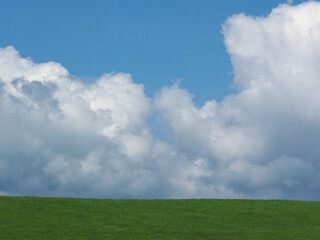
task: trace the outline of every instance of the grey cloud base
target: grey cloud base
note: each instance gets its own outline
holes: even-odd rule
[[[64,67],[54,62],[36,64],[30,59],[22,58],[12,46],[0,50],[0,195],[21,195],[114,198],[276,198],[310,200],[320,200],[320,147],[320,55],[320,3],[308,2],[297,6],[280,5],[271,12],[269,16],[255,18],[241,14],[230,17],[223,26],[226,47],[232,61],[238,94],[228,96],[221,102],[209,101],[199,108],[194,105],[190,92],[175,85],[161,89],[153,100],[145,96],[143,86],[133,82],[130,75],[121,73],[104,75],[94,83],[89,85],[70,75]],[[170,143],[157,139],[148,124],[148,119],[155,113],[160,116],[169,134]]]

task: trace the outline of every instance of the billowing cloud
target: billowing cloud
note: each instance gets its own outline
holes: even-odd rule
[[[194,105],[191,94],[177,85],[162,88],[152,100],[145,96],[143,86],[135,83],[129,74],[118,73],[104,75],[92,84],[85,83],[70,74],[60,64],[53,62],[38,64],[21,57],[12,46],[0,50],[0,195],[24,195],[123,198],[196,198],[210,197],[221,198],[277,198],[319,200],[320,180],[320,151],[318,146],[320,135],[320,3],[311,1],[295,6],[285,4],[277,6],[267,17],[253,17],[242,14],[231,16],[223,26],[226,47],[234,67],[234,84],[239,93],[225,97],[221,102],[210,100],[200,107]],[[168,134],[168,142],[157,139],[148,123],[149,118],[156,113]]]

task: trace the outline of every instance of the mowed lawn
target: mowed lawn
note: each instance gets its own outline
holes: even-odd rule
[[[67,239],[114,239],[118,240],[125,239],[214,239],[221,240],[228,239],[232,240],[241,239],[266,239],[289,240],[293,239],[320,240],[320,202],[314,202],[266,200],[211,200],[207,199],[197,200],[114,200],[24,197],[0,197],[0,240],[10,239],[14,240],[21,239],[43,240],[50,239],[58,240]]]

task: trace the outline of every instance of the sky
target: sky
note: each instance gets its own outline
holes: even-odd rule
[[[320,200],[320,152],[317,144],[320,139],[320,81],[320,3],[316,1],[237,1],[231,0],[219,1],[120,1],[16,1],[0,1],[0,195],[113,198],[230,198]]]
[[[20,53],[22,57],[30,57],[37,63],[52,61],[59,62],[73,75],[80,77],[87,77],[86,81],[91,81],[105,73],[116,72],[130,73],[137,83],[144,83],[147,96],[152,97],[161,87],[170,85],[174,82],[181,81],[181,86],[188,89],[194,96],[194,101],[198,106],[211,99],[221,100],[227,95],[236,91],[232,85],[233,78],[230,60],[225,48],[221,31],[221,26],[229,16],[243,12],[247,14],[256,16],[267,15],[272,9],[286,0],[246,0],[242,1],[228,0],[186,0],[150,0],[109,0],[81,1],[69,0],[45,1],[39,0],[25,1],[13,0],[11,1],[1,1],[0,20],[1,47],[14,46]],[[293,3],[302,2],[297,0]]]

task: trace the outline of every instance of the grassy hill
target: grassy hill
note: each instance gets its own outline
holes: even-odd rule
[[[125,239],[200,239],[221,240],[228,239],[232,240],[243,239],[277,239],[290,240],[295,239],[320,240],[320,202],[248,200],[109,200],[87,199],[53,198],[19,197],[0,197],[0,240],[10,239],[14,240],[21,239],[43,240],[52,239],[56,240],[71,239],[114,239],[118,240]]]

